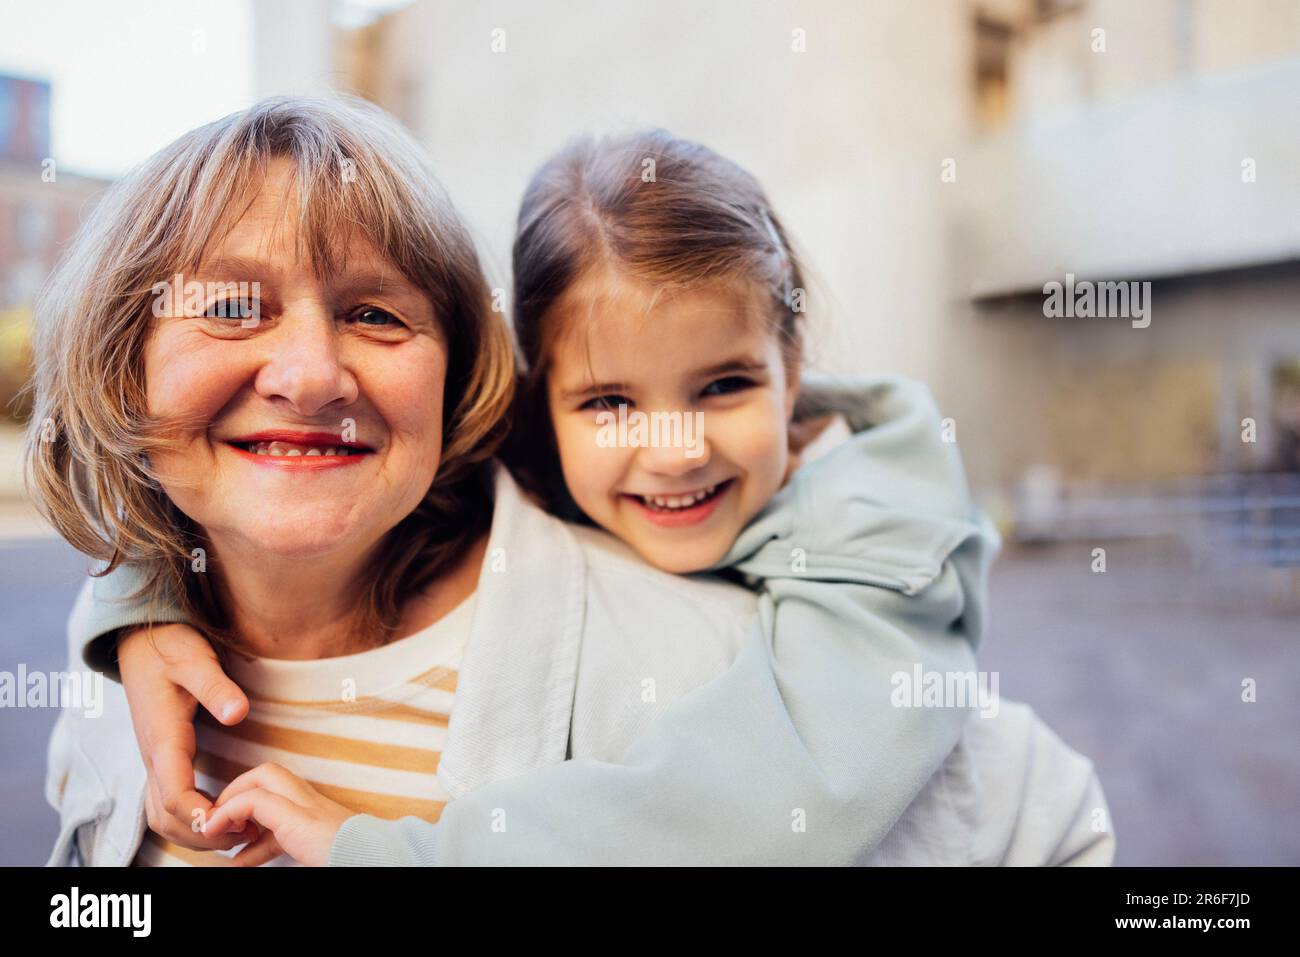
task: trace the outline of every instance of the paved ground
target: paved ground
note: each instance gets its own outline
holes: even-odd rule
[[[1300,696],[1300,604],[1292,571],[1199,567],[1177,551],[1149,545],[1108,543],[1106,574],[1091,573],[1091,544],[1010,551],[995,566],[992,597],[993,629],[981,655],[983,668],[999,671],[1002,695],[1030,703],[1063,739],[1096,762],[1115,818],[1119,864],[1300,864]],[[59,668],[64,660],[64,621],[86,563],[59,541],[0,541],[0,670]],[[55,837],[55,818],[42,797],[45,744],[55,716],[51,710],[0,710],[0,865],[42,863]],[[1241,681],[1256,679],[1258,701],[1241,702]]]
[[[1065,741],[1094,760],[1108,798],[1117,835],[1117,865],[1225,864],[1300,864],[1300,626],[1296,570],[1199,566],[1178,550],[1152,544],[1108,543],[1105,574],[1090,571],[1092,543],[1021,550],[1005,555],[995,567],[992,592],[993,626],[981,667],[999,671],[1002,695],[1031,704]],[[1255,679],[1257,701],[1241,701],[1243,678]]]
[[[15,673],[19,662],[26,664],[27,672],[61,670],[66,666],[65,623],[88,562],[58,538],[31,541],[0,540],[0,670]],[[45,748],[57,714],[53,709],[0,709],[0,823],[0,865],[43,864],[57,837],[57,817],[43,798]]]

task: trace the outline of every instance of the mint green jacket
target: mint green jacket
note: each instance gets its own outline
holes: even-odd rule
[[[804,467],[741,536],[723,564],[747,576],[750,591],[708,575],[670,576],[650,568],[604,533],[563,524],[532,506],[501,469],[488,553],[505,556],[505,574],[485,569],[438,776],[452,797],[438,824],[355,815],[339,830],[330,864],[582,864],[1109,863],[1112,845],[1105,802],[1090,763],[1067,748],[1025,708],[899,707],[894,693],[898,674],[970,672],[985,625],[985,579],[998,539],[970,502],[956,447],[943,441],[940,420],[925,387],[904,379],[806,395],[804,412],[843,411],[857,432],[846,444]],[[66,822],[51,862],[126,863],[143,833],[143,775],[129,722],[106,694],[105,722],[64,714],[51,745],[51,801],[56,773],[86,820]],[[116,600],[130,582],[108,576],[83,595],[70,625],[71,654],[79,657],[98,634],[141,620],[142,611]]]

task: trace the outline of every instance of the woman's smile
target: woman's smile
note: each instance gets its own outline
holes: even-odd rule
[[[330,432],[297,432],[282,430],[266,430],[225,440],[224,444],[237,454],[255,465],[293,471],[310,471],[359,465],[365,457],[374,455],[376,450],[364,444],[345,440]]]

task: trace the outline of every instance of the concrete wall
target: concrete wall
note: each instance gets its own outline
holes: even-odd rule
[[[969,121],[969,10],[961,4],[839,3],[662,2],[637,6],[580,0],[553,7],[519,1],[463,4],[422,0],[381,22],[380,70],[365,73],[377,100],[406,121],[430,148],[440,175],[487,247],[494,283],[508,288],[508,252],[518,200],[534,167],[575,133],[656,125],[698,139],[748,167],[765,185],[813,267],[810,311],[819,331],[817,352],[824,366],[841,371],[898,371],[928,377],[945,318],[949,268],[939,186],[940,162],[964,141]],[[504,29],[505,52],[492,52],[493,29]],[[804,30],[806,53],[793,51],[796,29]]]

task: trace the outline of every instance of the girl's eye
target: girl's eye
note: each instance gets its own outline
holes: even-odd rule
[[[602,395],[587,401],[580,406],[581,410],[602,411],[616,411],[619,405],[632,405],[626,397],[618,395]]]
[[[751,379],[740,376],[730,376],[713,381],[702,391],[702,395],[709,396],[725,395],[752,387],[755,383]]]
[[[401,320],[386,310],[376,307],[367,306],[356,311],[353,315],[353,319],[361,325],[377,327],[393,327],[402,325]]]

